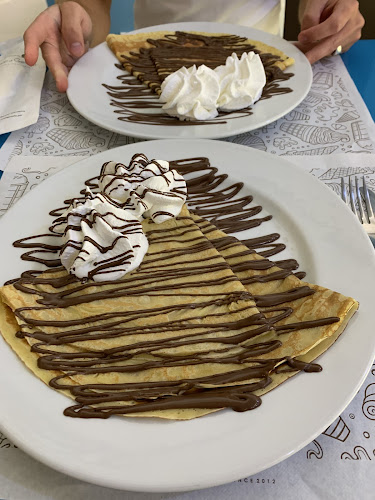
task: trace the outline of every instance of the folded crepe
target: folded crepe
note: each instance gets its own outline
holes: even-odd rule
[[[267,78],[278,69],[283,70],[294,63],[294,60],[276,48],[267,45],[261,42],[247,39],[243,37],[221,33],[158,31],[142,33],[119,35],[109,34],[106,40],[108,45],[125,69],[147,85],[157,94],[161,93],[161,84],[167,76],[184,66],[189,67],[203,64],[213,69],[225,63],[227,57],[234,52],[240,55],[245,52],[253,51],[259,54],[264,65]]]
[[[282,342],[280,349],[286,357],[289,351],[300,354],[292,356],[297,362],[310,363],[315,360],[329,348],[338,338],[359,306],[358,302],[354,299],[323,287],[305,282],[297,278],[288,268],[284,269],[268,259],[251,250],[233,236],[229,236],[201,217],[193,215],[193,219],[205,235],[218,250],[255,301],[259,309],[266,317],[271,318],[278,314],[283,315],[273,324]],[[277,374],[268,386],[255,392],[259,395],[265,394],[288,378],[296,373],[284,364],[276,369]],[[338,322],[330,322],[328,318],[338,317]],[[271,356],[278,356],[278,350],[274,350]]]
[[[41,380],[74,399],[77,403],[64,411],[68,416],[106,418],[114,414],[129,416],[154,416],[169,419],[191,419],[227,407],[242,411],[254,408],[260,404],[259,396],[278,385],[301,369],[315,369],[309,362],[326,349],[341,332],[358,306],[355,300],[323,288],[301,282],[297,277],[251,251],[235,238],[228,236],[200,217],[192,216],[185,207],[179,217],[157,225],[147,221],[142,224],[150,243],[149,250],[140,267],[120,280],[104,283],[81,283],[61,269],[47,271],[39,275],[27,274],[16,282],[0,289],[0,331],[20,358]]]

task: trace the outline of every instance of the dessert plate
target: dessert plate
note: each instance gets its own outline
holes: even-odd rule
[[[285,115],[298,105],[306,96],[311,86],[312,78],[311,65],[303,54],[292,44],[279,37],[251,28],[231,24],[209,23],[178,23],[155,26],[138,30],[131,33],[164,30],[197,31],[204,32],[236,34],[274,46],[295,59],[295,64],[285,71],[295,74],[292,78],[280,85],[293,89],[291,93],[273,96],[269,99],[259,101],[255,104],[253,115],[241,117],[228,116],[227,122],[207,125],[153,125],[119,120],[114,107],[110,105],[111,99],[102,84],[114,86],[119,86],[120,82],[117,77],[125,74],[124,70],[117,68],[118,61],[107,45],[103,43],[88,52],[74,65],[69,75],[69,87],[67,93],[69,99],[74,108],[83,116],[93,123],[112,131],[129,136],[150,139],[177,138],[223,138],[246,132],[266,125]]]
[[[103,161],[113,160],[127,163],[135,153],[142,152],[150,158],[178,159],[207,156],[220,173],[228,173],[227,186],[241,180],[244,185],[238,196],[254,194],[254,203],[264,206],[262,215],[273,214],[274,218],[258,227],[238,235],[243,238],[278,232],[287,248],[277,259],[295,256],[307,274],[307,279],[355,298],[360,302],[360,308],[341,337],[320,359],[324,371],[316,374],[299,374],[262,398],[262,404],[257,410],[241,413],[225,410],[191,421],[162,421],[154,419],[111,418],[107,420],[84,420],[65,417],[63,412],[70,400],[46,386],[26,369],[4,341],[0,338],[0,379],[7,382],[0,385],[1,410],[0,415],[0,430],[23,450],[44,463],[71,476],[105,486],[135,491],[179,491],[203,488],[230,482],[261,471],[292,455],[325,430],[350,402],[365,379],[375,354],[375,337],[373,333],[373,277],[375,273],[375,254],[368,238],[349,209],[331,190],[309,174],[284,160],[248,147],[207,140],[171,140],[129,145],[101,153],[79,162],[49,178],[23,198],[0,220],[2,266],[0,272],[0,282],[16,277],[31,265],[20,259],[21,249],[12,248],[12,242],[20,237],[46,232],[51,220],[48,212],[64,200],[78,195],[86,180],[98,174]]]

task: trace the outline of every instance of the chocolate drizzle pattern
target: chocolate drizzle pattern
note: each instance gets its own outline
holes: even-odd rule
[[[147,240],[143,233],[141,223],[128,211],[124,211],[104,193],[93,195],[88,188],[85,194],[85,203],[75,202],[63,216],[57,218],[50,229],[53,234],[61,235],[64,242],[60,251],[61,262],[67,270],[81,278],[93,279],[97,281],[120,278],[127,272],[136,267],[137,260],[141,261],[143,256],[147,249]],[[82,273],[82,268],[76,267],[83,264],[85,268]]]
[[[144,48],[128,57],[124,56],[124,64],[131,64],[132,74],[121,75],[117,77],[121,84],[117,86],[113,86],[102,83],[111,99],[110,105],[114,107],[119,120],[152,125],[183,126],[222,124],[229,120],[253,114],[252,107],[238,111],[226,112],[220,111],[219,116],[214,119],[205,121],[181,121],[160,111],[162,106],[155,94],[160,92],[160,85],[167,76],[184,66],[188,68],[194,64],[199,65],[204,64],[212,69],[225,63],[226,58],[234,52],[239,56],[245,52],[253,51],[259,54],[265,69],[266,77],[266,83],[260,100],[268,99],[273,96],[292,92],[291,88],[279,85],[292,77],[294,73],[286,73],[274,64],[281,59],[273,54],[261,52],[244,37],[233,35],[211,36],[177,31],[172,35],[168,35],[160,39],[147,39],[154,46],[148,50]],[[121,65],[117,64],[118,68],[123,69]],[[142,82],[149,82],[147,86]],[[137,77],[133,76],[136,72]]]
[[[293,259],[272,262],[267,258],[285,249],[277,234],[243,240],[246,250],[235,247],[241,243],[229,234],[218,238],[212,236],[217,228],[230,232],[240,232],[259,225],[268,220],[270,216],[260,217],[261,207],[252,205],[252,196],[239,196],[243,183],[221,186],[227,177],[212,166],[206,157],[173,161],[170,165],[185,177],[188,189],[188,202],[192,217],[181,215],[175,219],[173,231],[150,223],[147,233],[151,250],[137,270],[114,282],[82,282],[62,269],[58,256],[61,246],[58,235],[53,233],[19,239],[14,245],[28,250],[21,256],[24,260],[46,264],[47,271],[27,271],[11,283],[17,290],[37,295],[37,306],[17,308],[14,312],[21,325],[16,337],[29,340],[31,351],[39,354],[38,367],[44,370],[56,370],[64,373],[51,379],[50,387],[69,391],[77,403],[63,411],[66,416],[89,418],[107,418],[115,414],[128,415],[144,412],[191,408],[213,409],[230,408],[236,411],[246,411],[257,407],[262,403],[256,392],[268,387],[275,373],[288,371],[319,371],[319,365],[274,355],[282,345],[283,334],[338,322],[340,318],[332,317],[286,324],[282,321],[293,313],[290,302],[315,293],[309,286],[303,286],[280,293],[252,296],[242,289],[225,294],[225,286],[238,280],[233,274],[250,269],[254,271],[252,281],[277,280],[292,274],[299,264]],[[85,376],[109,374],[132,375],[154,370],[207,365],[236,367],[226,372],[167,381],[159,380],[120,382],[112,384],[85,382]],[[76,306],[114,297],[135,298],[133,297],[162,296],[169,298],[162,306],[141,309],[116,310],[82,318],[62,319],[54,311]],[[104,348],[98,351],[83,347],[91,340],[102,340]],[[265,259],[236,261],[239,256],[253,254],[255,250]],[[219,251],[231,249],[231,256],[223,258],[217,253],[202,253],[214,247]],[[85,183],[92,191],[98,188],[98,178],[92,178]],[[49,313],[37,319],[31,314],[36,309]],[[65,206],[50,213],[58,219],[64,211]],[[269,274],[261,274],[276,265],[279,271]],[[163,243],[163,250],[152,251],[156,243]],[[223,307],[230,305],[233,309],[230,314],[224,314]],[[184,235],[184,245],[175,238],[175,234]],[[177,278],[179,284],[177,299],[174,282]],[[107,340],[116,341],[105,349]],[[194,346],[191,352],[185,346]],[[72,384],[72,378],[80,382]]]

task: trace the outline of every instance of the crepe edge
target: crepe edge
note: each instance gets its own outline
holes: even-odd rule
[[[124,65],[125,69],[131,68],[131,65],[124,63],[121,55],[125,54],[129,56],[131,51],[136,49],[138,44],[142,44],[139,48],[151,48],[153,45],[147,41],[151,38],[160,39],[167,35],[173,35],[176,31],[154,31],[152,32],[145,32],[133,34],[118,35],[114,34],[107,35],[106,42],[119,61]],[[295,60],[277,48],[259,41],[250,39],[247,39],[246,42],[250,43],[263,53],[269,53],[277,56],[282,59],[273,64],[283,70],[294,64]],[[187,31],[189,33],[207,36],[219,36],[228,35],[228,33],[213,33],[193,31]],[[133,42],[133,46],[129,48],[129,42]]]

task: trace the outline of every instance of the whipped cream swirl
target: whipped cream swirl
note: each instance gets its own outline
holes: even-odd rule
[[[226,59],[225,65],[219,66],[214,70],[219,79],[220,93],[217,103],[219,109],[225,111],[231,111],[245,108],[255,103],[261,97],[263,89],[266,83],[266,77],[263,65],[259,55],[252,52],[247,53],[242,53],[240,60],[235,52]]]
[[[143,232],[141,223],[132,213],[124,210],[106,196],[102,194],[93,194],[88,188],[84,199],[74,199],[68,209],[58,218],[53,222],[52,232],[62,235],[63,245],[60,254],[61,262],[66,269],[80,279],[92,279],[97,282],[119,279],[140,265],[148,249],[148,240]]]
[[[116,202],[122,208],[131,213],[140,220],[144,218],[151,218],[154,222],[159,223],[176,216],[180,213],[182,206],[186,200],[187,192],[186,183],[183,177],[175,170],[169,170],[169,162],[162,160],[148,160],[145,155],[139,154],[132,157],[129,166],[111,161],[103,164],[99,180],[99,187],[102,192]]]
[[[208,120],[216,117],[219,110],[226,111],[233,111],[243,109],[252,105],[261,97],[266,81],[265,71],[259,55],[253,52],[245,53],[239,58],[235,52],[226,59],[225,65],[219,66],[213,70],[204,65],[198,67],[194,65],[188,69],[184,67],[169,75],[162,83],[160,101],[165,103],[162,108],[167,114],[177,117],[181,120]]]
[[[199,66],[198,69],[195,65],[187,69],[185,66],[168,76],[163,82],[161,86],[161,91],[160,100],[165,103],[162,108],[168,115],[176,116],[181,120],[189,119],[198,120],[206,120],[214,118],[218,115],[216,103],[220,92],[219,82],[217,76],[213,70],[204,65]]]

